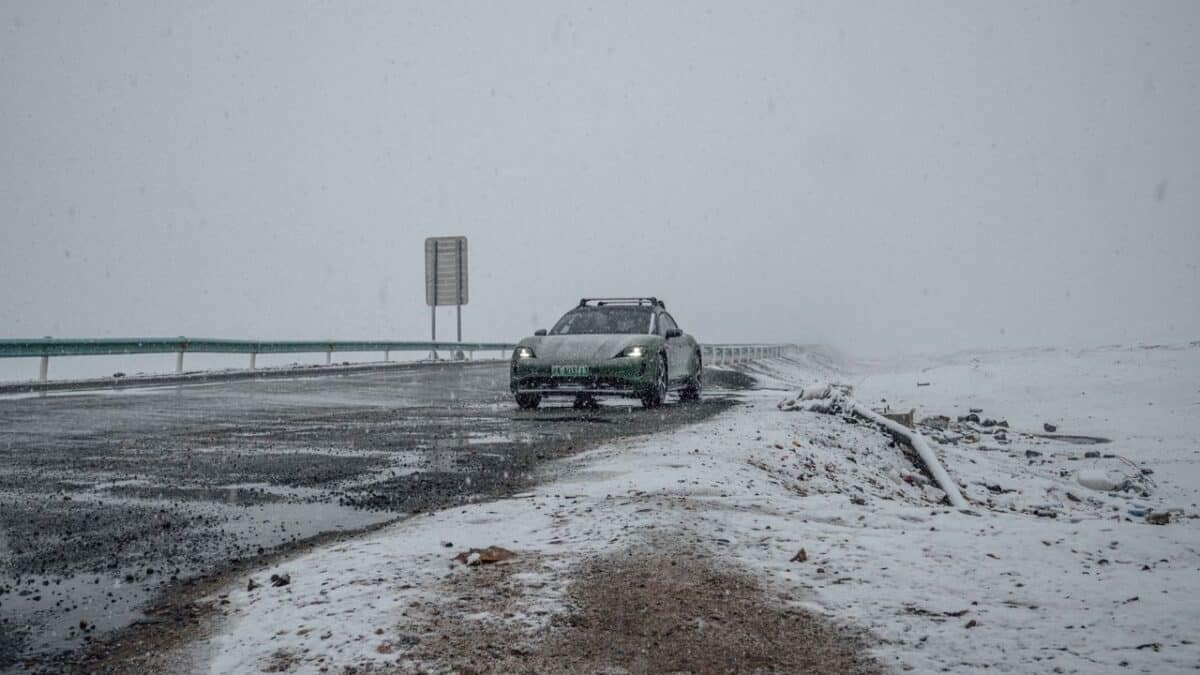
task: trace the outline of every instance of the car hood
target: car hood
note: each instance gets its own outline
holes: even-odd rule
[[[561,362],[587,362],[613,358],[625,348],[635,345],[651,346],[655,336],[647,335],[597,335],[570,335],[548,336],[531,338],[521,342],[533,349],[538,359]]]

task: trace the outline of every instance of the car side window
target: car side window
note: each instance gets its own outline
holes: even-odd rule
[[[660,334],[666,335],[667,331],[678,328],[677,324],[670,315],[666,313],[662,313],[660,316]]]

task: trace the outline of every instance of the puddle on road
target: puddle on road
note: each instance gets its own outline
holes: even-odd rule
[[[205,514],[207,522],[220,523],[197,528],[212,535],[206,562],[182,560],[167,554],[137,565],[99,571],[77,569],[61,575],[22,574],[18,575],[0,574],[0,607],[0,632],[7,636],[0,643],[0,673],[14,666],[15,654],[51,654],[83,645],[86,637],[92,639],[145,618],[141,608],[171,582],[172,575],[182,579],[212,567],[212,560],[230,561],[258,556],[284,545],[296,543],[323,533],[353,530],[396,519],[395,513],[365,511],[332,503],[260,503],[252,505],[226,504],[216,500],[172,509],[183,515]],[[152,499],[97,496],[98,503],[163,507],[168,502]],[[12,546],[0,529],[0,553],[6,557]],[[193,539],[199,539],[205,532],[194,532]],[[81,621],[90,629],[80,629]]]
[[[568,415],[567,416],[547,417],[516,417],[510,418],[514,421],[520,422],[557,423],[579,422],[588,423],[598,423],[605,424],[615,422],[612,419],[594,416]]]

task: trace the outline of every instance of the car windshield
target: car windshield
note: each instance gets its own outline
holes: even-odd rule
[[[550,331],[550,335],[589,334],[644,334],[649,332],[651,321],[651,310],[644,307],[581,307],[566,313]]]

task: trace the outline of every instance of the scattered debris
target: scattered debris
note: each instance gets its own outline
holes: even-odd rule
[[[921,425],[942,431],[946,430],[949,426],[951,421],[949,417],[942,415],[938,415],[934,416],[926,417],[919,421]]]
[[[1147,514],[1145,518],[1147,523],[1155,525],[1165,525],[1170,523],[1170,512],[1152,512]]]
[[[911,409],[906,413],[882,412],[878,413],[885,418],[909,428],[914,428],[914,421],[915,409]]]
[[[274,587],[281,587],[289,585],[291,580],[290,574],[272,574],[270,577],[270,584]]]
[[[261,585],[252,578],[250,578],[247,584],[247,590],[248,592],[252,591],[261,586]]]
[[[1048,433],[1053,433],[1057,431],[1058,427],[1055,425],[1048,423],[1044,423],[1043,426],[1044,431]]]
[[[1112,479],[1107,472],[1101,469],[1080,469],[1077,474],[1077,482],[1084,487],[1094,490],[1107,492],[1115,490],[1119,487],[1120,483]]]
[[[806,562],[808,558],[805,548],[801,548],[790,560],[789,562]]]
[[[495,546],[490,546],[484,549],[472,548],[455,556],[454,560],[469,566],[476,566],[486,564],[492,564],[507,561],[517,557],[517,554],[507,549]]]

